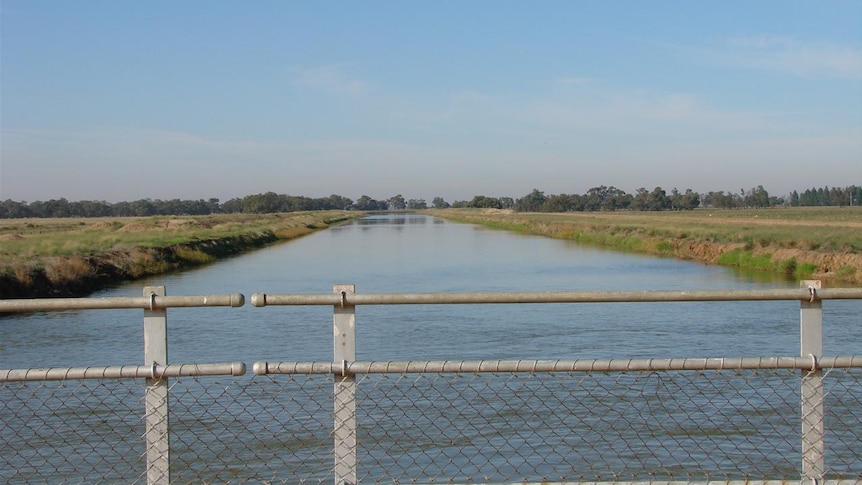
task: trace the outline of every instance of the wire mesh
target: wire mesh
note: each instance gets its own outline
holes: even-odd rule
[[[47,382],[24,382],[0,383],[0,479],[6,483],[50,483],[63,482],[80,483],[97,481],[119,483],[142,483],[145,475],[144,442],[141,437],[144,433],[143,379],[137,380],[78,380]]]
[[[335,426],[346,426],[340,434],[357,439],[357,476],[360,482],[439,483],[647,480],[800,480],[801,469],[800,371],[783,369],[728,371],[372,374],[356,376],[355,429],[335,419],[335,385],[342,377],[314,374],[229,377],[173,378],[169,380],[171,478],[174,483],[218,483],[251,481],[271,483],[333,483]],[[0,383],[0,480],[10,483],[55,482],[146,482],[144,379],[109,380]],[[862,368],[824,370],[826,479],[862,480]]]

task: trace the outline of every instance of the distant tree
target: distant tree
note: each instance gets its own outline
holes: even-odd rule
[[[552,195],[547,197],[541,208],[541,212],[569,212],[579,210],[579,197],[576,195],[558,194],[560,195]]]
[[[515,202],[513,198],[509,197],[500,197],[498,199],[500,203],[502,209],[513,209],[515,204]]]
[[[326,203],[327,209],[344,210],[348,210],[354,205],[353,201],[349,198],[339,195],[333,194],[326,198]]]
[[[440,196],[436,197],[432,200],[432,204],[433,208],[437,209],[441,209],[448,208],[451,206]]]
[[[133,216],[150,216],[156,214],[156,209],[154,203],[149,199],[140,199],[130,203],[130,209]]]
[[[789,205],[793,207],[795,207],[799,206],[799,196],[798,191],[794,190],[790,193],[789,198]]]
[[[647,202],[647,210],[656,211],[667,210],[671,208],[671,201],[664,190],[660,187],[655,187],[648,197]]]
[[[599,211],[602,207],[603,201],[607,187],[602,185],[602,186],[590,188],[585,195],[584,204],[584,209],[587,211]]]
[[[357,210],[366,211],[378,210],[378,202],[366,195],[362,195],[355,203],[354,206]]]
[[[407,203],[407,208],[413,210],[422,210],[427,209],[427,205],[424,199],[410,199]]]
[[[764,189],[762,185],[759,185],[755,188],[753,188],[746,192],[743,192],[743,202],[746,207],[752,207],[756,208],[769,207],[769,197],[768,192]]]
[[[406,209],[407,205],[404,198],[401,194],[397,194],[388,200],[388,205],[390,210],[401,210]]]
[[[468,207],[475,208],[493,208],[500,209],[501,205],[499,199],[494,197],[490,197],[482,195],[476,195],[467,205]]]
[[[686,189],[682,199],[681,209],[686,210],[693,210],[699,207],[701,203],[699,193],[695,192],[690,189]]]
[[[632,197],[627,194],[623,191],[612,186],[608,187],[603,185],[591,188],[585,195],[584,208],[589,211],[608,210],[612,211],[627,208],[632,202]]]
[[[531,193],[526,195],[515,202],[514,209],[519,212],[540,212],[546,200],[545,193],[534,188]]]
[[[242,199],[237,198],[233,198],[221,204],[221,211],[229,214],[238,213],[242,213]]]
[[[620,189],[610,186],[607,190],[603,199],[602,208],[604,210],[609,210],[613,211],[618,210],[623,210],[629,208],[632,203],[633,197]]]
[[[468,207],[468,202],[466,201],[461,201],[455,200],[451,205],[452,208],[464,208]]]
[[[7,198],[0,206],[0,218],[20,218],[33,217],[31,209],[26,202],[17,202]]]
[[[643,187],[637,189],[636,193],[633,197],[631,207],[633,210],[644,211],[648,210],[649,202],[649,191]]]
[[[674,188],[670,197],[671,208],[675,210],[692,210],[696,208],[700,205],[700,199],[698,194],[687,188],[684,194],[680,193],[677,188]]]
[[[243,198],[242,201],[242,213],[255,213],[259,214],[280,212],[280,197],[275,193],[270,191],[263,194],[250,195]]]
[[[113,215],[113,209],[111,205],[104,201],[86,201],[74,202],[72,204],[75,208],[73,211],[80,217],[108,217]]]

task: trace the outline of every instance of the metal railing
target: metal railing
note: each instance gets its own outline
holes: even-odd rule
[[[252,295],[253,306],[322,305],[333,307],[333,358],[331,362],[255,362],[249,378],[244,363],[202,364],[167,364],[167,308],[244,305],[243,295],[165,297],[164,287],[146,287],[142,298],[108,298],[0,301],[0,313],[76,309],[133,308],[143,309],[145,361],[142,366],[122,366],[0,370],[0,479],[12,483],[39,481],[113,481],[145,483],[259,481],[274,483],[333,482],[337,485],[365,482],[419,483],[558,482],[826,481],[860,483],[862,474],[862,356],[824,356],[822,346],[822,300],[862,298],[862,288],[821,289],[818,281],[805,281],[799,290],[376,294],[356,294],[352,285],[336,285],[331,295]],[[767,300],[800,301],[800,356],[627,359],[363,362],[355,361],[356,305],[582,303],[712,301],[763,301]]]

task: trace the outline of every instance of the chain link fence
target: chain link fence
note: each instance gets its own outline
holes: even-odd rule
[[[308,483],[415,483],[757,481],[843,480],[862,483],[862,356],[823,357],[821,299],[862,299],[862,289],[821,289],[816,280],[795,291],[487,293],[355,295],[352,285],[335,285],[331,295],[253,295],[254,306],[325,305],[333,306],[333,362],[256,362],[250,378],[243,362],[179,365],[167,363],[167,307],[242,306],[243,295],[167,297],[163,287],[145,287],[141,298],[69,299],[0,301],[0,311],[124,308],[144,309],[145,363],[140,366],[0,370],[0,481],[7,483]],[[513,303],[707,301],[717,300],[800,300],[801,357],[533,361],[355,362],[355,305]]]
[[[800,370],[794,369],[690,371],[377,373],[356,375],[355,428],[347,430],[357,442],[355,476],[363,483],[455,483],[564,481],[777,480],[799,481],[801,474]],[[269,483],[333,483],[335,456],[333,441],[336,430],[334,385],[343,378],[335,374],[299,373],[248,377],[185,377],[169,379],[170,475],[173,483],[218,483],[250,481]],[[0,384],[0,477],[6,483],[61,482],[147,483],[143,379],[101,379],[46,382],[7,382]],[[824,370],[826,473],[828,479],[862,480],[862,368]]]

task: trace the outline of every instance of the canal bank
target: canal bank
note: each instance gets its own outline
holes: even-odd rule
[[[572,241],[583,244],[629,252],[669,257],[781,275],[793,280],[811,278],[821,279],[834,286],[862,284],[862,208],[821,208],[817,210],[799,209],[776,209],[736,211],[708,211],[661,213],[628,212],[598,213],[519,213],[505,210],[483,209],[451,209],[428,211],[433,215],[453,221],[481,225],[485,227]]]
[[[74,297],[83,296],[121,283],[199,266],[281,242],[288,241],[360,217],[363,213],[340,211],[323,211],[279,214],[231,214],[208,216],[180,216],[133,218],[43,219],[5,220],[0,233],[0,298]]]

